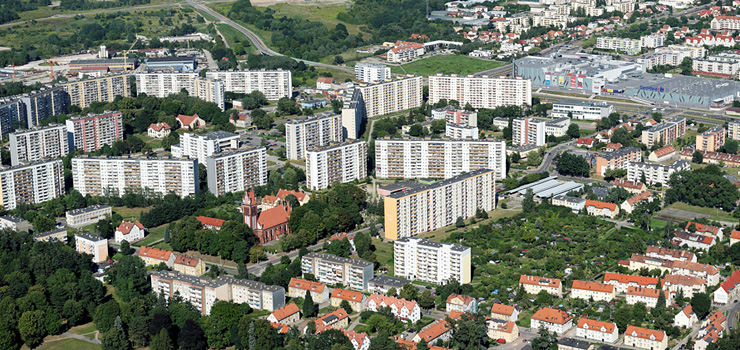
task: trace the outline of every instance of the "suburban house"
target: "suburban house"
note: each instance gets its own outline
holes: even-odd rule
[[[520,277],[519,285],[523,287],[528,294],[534,295],[538,294],[541,290],[545,290],[548,294],[560,297],[562,296],[562,282],[558,279],[534,276],[522,275]]]
[[[519,331],[518,327],[514,321],[511,321],[489,318],[486,319],[487,333],[488,337],[494,340],[501,339],[508,343],[515,341],[519,336]]]
[[[380,307],[390,307],[392,312],[395,317],[404,320],[409,320],[412,322],[417,322],[421,317],[420,307],[416,301],[408,301],[403,299],[375,294],[373,294],[368,298],[367,309],[376,313]]]
[[[518,321],[518,317],[519,313],[515,306],[504,305],[499,303],[494,303],[491,308],[491,318],[493,319],[509,321],[515,322]]]
[[[364,311],[367,303],[368,297],[360,292],[352,291],[339,288],[334,288],[331,293],[330,299],[330,303],[332,307],[340,307],[342,302],[343,301],[347,301],[352,309],[353,312]]]
[[[342,331],[350,340],[355,350],[366,350],[370,347],[371,342],[370,338],[366,332],[359,333],[352,330],[347,330],[343,329]]]
[[[653,194],[649,191],[645,191],[626,200],[620,205],[620,209],[624,211],[630,215],[634,209],[640,202],[645,201],[649,201],[653,200]]]
[[[455,311],[473,313],[477,313],[477,299],[467,296],[459,295],[455,294],[451,294],[447,299],[446,304],[446,310],[448,313],[454,310]]]
[[[545,327],[550,332],[556,332],[559,336],[563,334],[573,327],[573,317],[564,311],[545,307],[538,310],[531,318],[531,329],[538,329],[541,327]]]
[[[180,114],[176,119],[181,129],[182,128],[190,128],[195,129],[206,125],[206,122],[202,119],[196,114],[189,116]]]
[[[295,303],[291,303],[274,311],[268,316],[267,320],[271,322],[278,323],[286,325],[292,325],[297,323],[300,319],[300,311],[298,307]]]
[[[445,342],[451,338],[452,334],[451,328],[445,318],[436,321],[422,329],[412,340],[413,341],[418,343],[423,339],[428,344],[433,344],[437,342]]]
[[[118,227],[115,232],[114,236],[114,240],[116,243],[120,243],[124,240],[131,242],[138,241],[145,238],[146,230],[142,224],[138,221],[134,222],[123,221]]]
[[[173,269],[183,274],[191,276],[199,276],[205,273],[206,269],[205,264],[201,259],[184,255],[180,255],[175,258]]]
[[[687,328],[691,328],[698,321],[698,317],[693,311],[693,307],[689,304],[681,310],[674,318],[674,326]]]
[[[618,340],[619,332],[616,324],[612,322],[606,322],[588,319],[589,318],[581,317],[578,322],[576,332],[576,336],[582,338],[599,342],[608,343],[614,343]]]
[[[171,127],[165,122],[159,122],[161,123],[151,124],[148,128],[147,133],[149,137],[161,139],[169,135],[171,131]]]
[[[690,228],[693,224],[696,229],[695,233],[710,237],[717,238],[715,239],[722,240],[723,238],[723,230],[722,228],[689,221],[686,225],[685,230],[690,231]]]
[[[289,285],[289,289],[288,296],[294,298],[306,298],[306,292],[310,292],[314,302],[319,303],[327,302],[329,299],[329,294],[328,289],[325,284],[296,278],[291,278]]]
[[[276,329],[279,334],[287,334],[290,329],[290,327],[286,325],[278,323],[270,322],[270,325],[274,328]]]
[[[161,263],[165,263],[169,268],[173,267],[176,255],[170,251],[152,247],[142,246],[136,254],[145,264],[145,266],[156,266]]]
[[[614,182],[614,186],[621,187],[633,194],[639,194],[647,190],[647,185],[638,181],[630,181],[622,179],[616,179]]]
[[[603,202],[594,200],[587,200],[585,205],[588,215],[602,216],[612,218],[612,219],[616,217],[619,211],[619,209],[616,204],[612,203]]]
[[[727,327],[726,318],[719,309],[708,317],[703,323],[695,339],[695,343],[694,350],[706,350],[709,344],[714,343],[725,334],[724,330]]]
[[[711,247],[715,245],[717,241],[715,238],[716,237],[708,236],[698,233],[694,233],[687,231],[679,230],[675,230],[673,238],[671,241],[672,244],[681,247],[685,246],[689,248],[693,248],[708,251]]]
[[[740,242],[740,231],[736,230],[733,230],[730,237],[730,245],[732,245],[738,242]]]
[[[635,347],[641,349],[652,350],[663,349],[667,348],[668,338],[665,333],[665,332],[657,330],[652,330],[640,327],[632,326],[631,325],[626,327],[623,344],[627,346]]]
[[[740,293],[740,288],[738,288],[738,284],[740,284],[740,270],[736,270],[724,281],[720,285],[720,286],[713,294],[713,298],[715,303],[722,304],[726,304],[738,297],[738,293]]]
[[[209,229],[220,230],[220,229],[225,221],[225,220],[213,218],[202,216],[198,216],[197,218],[203,227],[205,229]]]
[[[315,320],[316,327],[316,331],[319,332],[328,329],[346,329],[349,325],[349,317],[346,310],[340,308],[323,316],[321,316]]]
[[[590,281],[574,280],[571,289],[571,298],[584,299],[582,300],[606,301],[608,302],[613,300],[615,296],[615,289],[613,285]]]

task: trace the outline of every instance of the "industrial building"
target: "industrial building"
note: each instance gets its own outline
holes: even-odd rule
[[[528,184],[515,188],[505,193],[508,195],[525,195],[528,190],[531,189],[535,197],[541,198],[549,198],[567,194],[568,192],[581,190],[584,186],[583,184],[572,181],[565,182],[557,180],[558,176],[550,176],[550,177]]]

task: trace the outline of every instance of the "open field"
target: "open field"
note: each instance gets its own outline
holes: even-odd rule
[[[505,62],[483,60],[462,55],[435,55],[398,66],[391,66],[391,72],[395,74],[414,74],[424,76],[434,75],[438,73],[451,74],[453,73],[463,75],[471,74],[500,67],[506,64]]]
[[[142,240],[133,244],[136,246],[146,246],[156,241],[164,238],[164,235],[166,224],[165,225],[161,225],[154,228],[149,229],[148,235]]]
[[[118,207],[114,207],[113,212],[121,215],[124,220],[138,220],[142,213],[147,212],[151,209],[151,207],[143,208],[138,208]]]
[[[693,206],[682,202],[678,202],[670,205],[668,208],[683,210],[689,212],[705,215],[709,216],[709,218],[713,220],[724,221],[736,222],[738,220],[731,215],[732,214],[721,210],[712,208],[708,208]]]
[[[364,39],[368,39],[371,35],[360,31],[360,26],[355,24],[351,24],[337,20],[337,15],[341,12],[346,11],[346,6],[344,2],[333,4],[319,4],[313,2],[283,3],[278,3],[269,7],[277,12],[273,15],[277,18],[282,16],[291,17],[297,17],[307,19],[311,21],[317,21],[322,23],[331,31],[339,22],[345,25],[349,34],[358,35],[362,35]]]
[[[95,332],[97,329],[94,323],[90,321],[90,323],[85,324],[74,327],[69,330],[70,334],[71,333],[82,335],[87,335]],[[93,338],[93,335],[89,335],[89,337]]]
[[[54,337],[47,337],[44,343],[39,346],[34,349],[36,350],[100,350],[101,346],[76,339],[70,338],[63,338],[59,336]],[[20,349],[30,349],[26,346],[24,346]]]

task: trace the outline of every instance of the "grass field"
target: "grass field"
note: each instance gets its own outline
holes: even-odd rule
[[[148,212],[152,207],[142,208],[138,208],[118,207],[114,207],[113,212],[118,214],[122,216],[124,220],[138,220],[143,212]]]
[[[341,12],[346,11],[346,5],[342,4],[334,4],[318,5],[311,3],[302,4],[300,3],[279,3],[269,7],[277,12],[273,15],[277,18],[282,16],[291,17],[297,17],[307,19],[311,21],[317,21],[322,23],[331,31],[339,22],[345,25],[349,34],[358,35],[362,35],[363,39],[369,39],[371,35],[360,30],[360,26],[355,24],[351,24],[337,20],[337,15]]]
[[[144,246],[149,245],[154,242],[160,239],[163,239],[165,230],[166,224],[165,225],[161,225],[157,227],[149,229],[149,232],[145,239],[134,244],[136,246]]]
[[[79,335],[87,335],[95,332],[97,329],[94,323],[90,321],[90,323],[85,324],[74,327],[69,330],[70,333],[78,334]],[[88,336],[93,338],[93,335]]]
[[[461,55],[436,55],[398,66],[391,66],[391,72],[397,74],[414,74],[424,76],[428,76],[438,73],[451,74],[453,73],[463,75],[471,74],[500,67],[506,64],[505,62],[483,60]]]
[[[83,341],[77,339],[68,338],[59,340],[54,339],[50,339],[46,341],[39,346],[34,349],[37,350],[100,350],[102,346]],[[20,349],[30,349],[26,346],[24,346]]]
[[[724,211],[712,208],[706,208],[702,207],[694,206],[681,202],[677,202],[672,204],[668,207],[687,211],[695,213],[709,215],[711,220],[726,221],[735,222],[738,220],[731,215],[731,214]]]
[[[377,259],[381,266],[384,266],[388,268],[388,275],[394,275],[393,256],[393,242],[385,240],[381,241],[381,240],[377,238],[373,238],[372,242],[376,249],[375,252]]]

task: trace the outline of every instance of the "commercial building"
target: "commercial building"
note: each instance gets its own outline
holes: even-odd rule
[[[52,116],[67,113],[69,105],[69,101],[66,94],[62,88],[58,87],[45,87],[41,89],[14,97],[19,99],[25,109],[22,115],[25,119],[24,121],[26,127],[38,126],[42,120],[50,118]]]
[[[318,147],[323,147],[330,143],[334,143],[343,141],[342,123],[341,116],[330,112],[325,112],[316,115],[303,118],[289,120],[285,124],[286,146],[286,158],[293,160],[298,160],[306,158],[306,154],[308,150]]]
[[[584,300],[603,301],[609,302],[613,300],[615,296],[614,285],[590,281],[573,280],[570,297]]]
[[[305,255],[301,259],[301,266],[302,274],[312,274],[320,282],[332,285],[336,285],[341,284],[351,289],[363,291],[368,290],[368,282],[374,277],[374,272],[373,263],[368,262],[360,259],[353,259],[341,257],[332,254],[311,252]]]
[[[437,284],[445,284],[454,278],[461,284],[469,283],[472,277],[471,262],[472,255],[470,247],[466,247],[458,244],[440,243],[416,237],[405,237],[395,240],[394,245],[394,269],[395,275],[414,280]]]
[[[369,83],[386,80],[391,78],[391,72],[390,68],[383,64],[378,62],[358,62],[355,66],[355,74],[356,80]]]
[[[538,310],[531,318],[531,329],[537,329],[544,327],[549,332],[553,332],[562,335],[573,327],[573,317],[564,311],[562,310],[545,307]]]
[[[262,70],[222,71],[206,71],[206,77],[215,80],[219,80],[223,82],[225,91],[248,94],[254,91],[259,91],[263,93],[268,100],[278,100],[283,97],[292,98],[292,75],[290,70],[284,70],[280,69],[274,70]]]
[[[131,97],[131,92],[130,73],[120,73],[85,79],[75,80],[71,80],[59,83],[59,85],[68,96],[69,100],[69,105],[79,106],[81,108],[89,107],[91,103],[98,102],[113,102],[117,96],[126,97]]]
[[[479,169],[428,185],[416,187],[384,197],[385,229],[385,238],[391,240],[413,236],[454,224],[458,217],[465,219],[474,216],[477,210],[490,211],[496,207],[496,189],[495,171],[488,169]]]
[[[519,146],[530,145],[541,146],[545,144],[545,121],[526,117],[528,118],[517,118],[512,121],[512,144],[515,146]]]
[[[91,152],[99,149],[106,145],[112,145],[116,140],[123,139],[122,113],[117,111],[106,111],[101,114],[90,114],[86,116],[80,116],[71,118],[66,121],[66,126],[70,151],[79,150],[85,152]]]
[[[64,172],[62,160],[53,160],[43,159],[35,162],[26,163],[16,166],[0,168],[0,203],[5,210],[11,210],[16,208],[20,204],[37,204],[45,202],[64,195]]]
[[[306,161],[306,167],[307,187],[312,190],[319,190],[328,188],[334,182],[346,183],[356,180],[361,180],[367,177],[367,146],[365,141],[357,140],[347,140],[349,141],[337,144],[331,144],[325,147],[307,150]]]
[[[148,58],[145,60],[147,72],[162,71],[185,72],[194,71],[197,66],[196,60],[194,56],[186,56],[182,57],[172,56],[170,57],[160,57]]]
[[[607,170],[616,169],[628,169],[628,165],[633,162],[640,162],[642,159],[642,153],[641,149],[633,147],[625,147],[608,153],[600,154],[596,157],[596,174],[599,175],[604,176]]]
[[[624,345],[646,350],[663,349],[667,348],[668,342],[668,338],[664,332],[659,330],[654,330],[628,325],[625,331],[624,340]]]
[[[479,137],[479,132],[477,127],[471,126],[467,126],[459,124],[452,124],[448,123],[445,127],[445,136],[452,139],[468,139],[477,140]]]
[[[720,148],[724,145],[725,141],[725,131],[723,127],[713,127],[702,133],[696,135],[696,146],[697,150],[708,152],[718,152]]]
[[[489,76],[481,77],[476,77],[472,75],[465,76],[437,74],[429,77],[429,104],[434,104],[441,100],[456,100],[462,105],[470,104],[474,108],[493,108],[501,106],[513,105],[520,106],[532,104],[531,91],[532,85],[530,80],[519,78],[510,78]]]
[[[561,297],[563,292],[562,283],[560,279],[542,277],[536,276],[520,275],[519,286],[524,288],[527,294],[534,295],[538,294],[540,291],[544,290],[549,294],[554,296]]]
[[[159,158],[139,157],[91,157],[86,154],[72,159],[72,174],[74,186],[82,195],[105,196],[109,195],[122,196],[128,191],[151,193],[158,193],[164,195],[173,192],[183,198],[191,194],[197,193],[199,188],[198,159],[173,159],[166,157]]]
[[[562,100],[560,101],[553,102],[553,108],[550,116],[557,118],[568,117],[575,119],[586,120],[600,120],[603,118],[607,117],[615,111],[613,105],[600,101],[589,102],[573,100]]]
[[[101,69],[113,71],[120,71],[135,70],[137,63],[137,59],[133,58],[129,59],[125,58],[108,58],[106,51],[106,55],[99,59],[95,59],[73,60],[69,62],[69,73],[72,74],[82,73],[88,70],[92,70]]]
[[[686,131],[686,118],[679,117],[675,117],[670,119],[665,120],[660,123],[642,131],[641,142],[649,147],[659,143],[665,145],[673,143],[676,139],[684,136]]]
[[[226,149],[236,149],[239,145],[239,134],[222,131],[216,131],[206,134],[185,133],[180,136],[180,143],[171,147],[172,156],[176,158],[186,157],[198,159],[199,163],[206,164],[207,158]]]
[[[107,239],[97,236],[93,236],[92,234],[85,232],[80,232],[75,235],[75,243],[76,251],[81,254],[88,254],[92,255],[92,261],[95,263],[105,262],[108,258],[108,243]]]
[[[506,141],[494,139],[466,140],[419,138],[403,138],[393,139],[386,137],[375,141],[376,153],[376,173],[378,178],[450,178],[468,172],[480,169],[492,169],[496,172],[494,176],[498,181],[506,177]]]
[[[380,307],[389,307],[395,317],[404,320],[408,320],[414,323],[421,319],[421,313],[419,305],[416,301],[409,301],[402,299],[375,294],[371,294],[368,299],[367,308],[370,311],[377,312]]]
[[[112,208],[107,205],[96,204],[88,207],[78,209],[70,210],[65,213],[66,219],[66,224],[68,227],[77,228],[97,223],[100,220],[112,216]]]
[[[684,170],[690,169],[690,165],[688,161],[684,160],[678,160],[669,165],[664,165],[655,163],[635,162],[631,162],[627,168],[627,176],[628,180],[637,182],[642,181],[643,175],[647,184],[652,185],[659,183],[664,186],[668,186],[668,181],[673,173]]]
[[[235,150],[228,150],[206,157],[206,163],[208,187],[210,192],[217,196],[223,195],[227,193],[236,192],[257,186],[262,186],[267,184],[267,154],[265,148],[249,148],[245,147]]]
[[[613,322],[607,322],[589,319],[582,316],[577,323],[576,336],[578,337],[603,343],[615,343],[618,339],[619,334],[617,325]]]
[[[225,103],[224,94],[226,90],[224,81],[201,76],[197,73],[190,73],[146,73],[136,74],[137,93],[162,98],[166,97],[172,94],[179,94],[183,89],[187,91],[189,96],[196,97],[208,102],[215,103],[222,111],[225,110]]]
[[[12,133],[9,135],[11,159],[11,164],[15,166],[23,162],[37,161],[43,158],[54,158],[66,156],[69,152],[69,146],[67,138],[67,129],[65,125],[51,124],[49,126],[43,127],[37,127]]]

